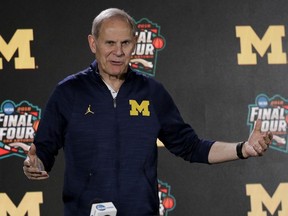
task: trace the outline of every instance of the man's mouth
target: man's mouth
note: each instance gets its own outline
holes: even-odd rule
[[[110,61],[112,65],[116,65],[119,66],[123,64],[123,62],[121,61],[112,61],[114,60]]]

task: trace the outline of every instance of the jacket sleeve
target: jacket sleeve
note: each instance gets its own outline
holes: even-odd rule
[[[72,106],[69,101],[69,94],[66,94],[63,90],[61,85],[58,85],[52,94],[47,103],[44,113],[43,117],[40,121],[39,127],[37,131],[35,136],[34,143],[36,146],[37,155],[43,163],[46,171],[51,171],[53,165],[55,161],[55,157],[58,153],[58,150],[64,146],[65,134],[66,128],[70,113],[69,110],[71,110]]]
[[[163,143],[168,150],[177,156],[181,157],[185,160],[192,162],[208,163],[208,155],[211,147],[214,141],[209,140],[199,139],[193,128],[188,124],[184,122],[179,111],[172,98],[169,94],[160,83],[155,93],[151,95],[157,95],[157,98],[154,96],[153,103],[155,104],[155,108],[161,127],[158,137]]]

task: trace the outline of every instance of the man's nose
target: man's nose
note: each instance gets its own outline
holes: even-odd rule
[[[120,56],[124,54],[122,44],[117,44],[115,47],[115,54],[118,56]]]

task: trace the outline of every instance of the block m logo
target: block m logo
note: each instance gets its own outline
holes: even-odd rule
[[[7,44],[0,34],[0,53],[2,53],[3,57],[9,62],[17,50],[18,50],[18,57],[14,58],[15,65],[15,69],[35,69],[35,60],[31,55],[30,45],[30,41],[33,41],[33,30],[31,29],[18,29],[14,34],[9,43],[8,42]],[[0,70],[3,69],[3,60],[0,56]]]
[[[4,216],[8,215],[15,216],[25,216],[27,212],[28,214],[26,215],[31,216],[40,216],[40,206],[43,202],[43,197],[42,192],[27,192],[24,196],[18,207],[15,206],[6,193],[0,193],[0,216]]]
[[[130,114],[130,116],[138,116],[140,112],[142,115],[143,116],[150,116],[150,112],[148,108],[150,104],[151,103],[147,100],[142,101],[140,105],[138,104],[136,100],[129,100],[129,103],[131,107]]]
[[[272,197],[270,197],[268,193],[266,191],[261,184],[247,184],[246,187],[246,192],[247,196],[250,196],[251,210],[248,214],[248,216],[267,216],[267,211],[263,210],[263,204],[270,213],[272,215],[274,215],[276,211],[279,205],[282,204],[282,210],[278,210],[278,214],[274,216],[287,216],[288,214],[288,183],[280,183],[278,187]]]
[[[287,60],[286,53],[282,51],[282,39],[285,35],[285,27],[280,25],[278,26],[270,26],[269,27],[261,40],[254,31],[251,26],[236,26],[236,35],[240,40],[240,47],[241,53],[238,53],[238,65],[257,65],[257,58],[256,54],[252,50],[252,45],[262,58],[267,51],[269,47],[271,48],[268,54],[268,64],[286,64]]]

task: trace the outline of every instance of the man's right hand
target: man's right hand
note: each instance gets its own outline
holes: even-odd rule
[[[37,157],[36,152],[36,146],[33,144],[31,144],[31,146],[29,150],[26,158],[24,162],[23,170],[28,179],[34,180],[38,180],[47,179],[49,176],[47,172],[46,172],[43,164],[41,160]]]

